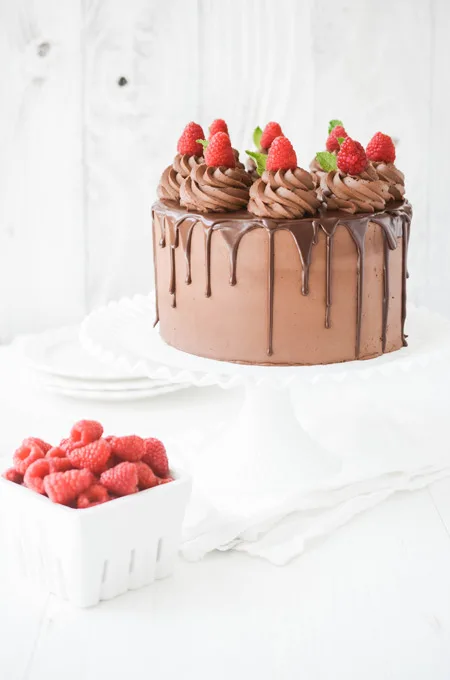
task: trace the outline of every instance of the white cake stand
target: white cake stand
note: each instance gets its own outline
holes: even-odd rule
[[[115,363],[119,367],[140,375],[198,386],[217,385],[223,388],[245,385],[246,396],[239,416],[227,425],[218,437],[208,441],[192,463],[196,481],[210,490],[233,489],[237,492],[265,494],[282,489],[289,493],[325,477],[337,474],[341,467],[341,461],[319,446],[300,425],[294,413],[290,392],[292,386],[301,384],[305,387],[324,378],[340,381],[355,373],[364,378],[381,371],[387,378],[395,371],[408,370],[414,365],[426,366],[450,351],[450,322],[424,309],[410,308],[408,314],[409,347],[371,360],[321,366],[287,367],[248,366],[205,359],[184,353],[166,345],[153,325],[154,315],[154,299],[150,296],[138,296],[111,303],[91,313],[82,324],[80,339],[86,349],[102,360]]]

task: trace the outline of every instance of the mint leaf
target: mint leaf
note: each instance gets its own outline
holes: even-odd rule
[[[336,157],[333,153],[327,152],[318,152],[316,155],[316,159],[323,170],[327,172],[337,169],[337,162]]]
[[[262,129],[258,126],[259,127],[256,127],[253,133],[253,141],[257,149],[260,149],[260,141],[263,133]]]
[[[334,119],[330,121],[328,127],[328,134],[330,134],[333,129],[337,126],[343,126],[343,122],[342,121],[337,119]]]
[[[197,139],[196,142],[200,144],[206,149],[209,143],[209,141],[204,139]]]
[[[339,144],[340,145],[341,145],[345,138],[343,137],[338,137],[337,140]]]
[[[255,160],[257,167],[257,171],[260,177],[265,172],[266,166],[267,154],[246,150],[246,154]]]

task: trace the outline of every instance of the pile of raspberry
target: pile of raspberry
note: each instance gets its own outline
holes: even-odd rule
[[[13,455],[13,466],[2,475],[11,482],[23,485],[36,492],[46,496],[53,502],[80,509],[91,507],[114,499],[158,486],[172,481],[165,447],[160,440],[153,438],[144,439],[135,435],[117,437],[113,436],[103,437],[103,426],[97,421],[81,420],[72,427],[69,438],[62,440],[58,446],[54,447],[40,439],[32,437],[25,439]]]

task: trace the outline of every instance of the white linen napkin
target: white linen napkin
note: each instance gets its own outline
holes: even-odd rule
[[[422,369],[395,377],[373,376],[367,381],[350,378],[342,385],[321,383],[296,396],[295,402],[304,427],[324,447],[342,459],[343,465],[339,474],[311,487],[305,487],[287,497],[281,497],[275,491],[270,498],[221,493],[219,497],[210,498],[207,491],[195,487],[185,523],[182,553],[187,560],[198,560],[211,550],[236,550],[264,558],[277,565],[283,565],[304,552],[312,542],[323,538],[362,512],[382,502],[396,492],[414,491],[450,474],[450,448],[447,444],[447,426],[448,410],[445,396],[449,366],[441,363],[436,371]],[[201,436],[199,432],[191,434],[194,450]],[[189,456],[183,462],[189,467]]]

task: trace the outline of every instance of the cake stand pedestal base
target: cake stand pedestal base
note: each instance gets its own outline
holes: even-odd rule
[[[322,379],[341,381],[353,373],[364,379],[381,372],[388,382],[390,375],[402,370],[407,371],[416,366],[424,366],[447,355],[450,347],[450,325],[447,320],[424,309],[409,308],[407,321],[411,344],[401,350],[369,360],[319,366],[263,366],[226,363],[187,354],[166,345],[153,325],[154,301],[151,296],[138,296],[112,303],[91,313],[82,324],[80,338],[86,349],[102,360],[114,362],[132,373],[173,382],[185,382],[198,386],[218,385],[225,389],[244,384],[246,397],[240,414],[227,424],[224,431],[206,441],[203,450],[192,455],[191,460],[196,482],[208,489],[210,495],[225,489],[229,498],[231,493],[270,495],[276,489],[288,493],[339,472],[340,461],[317,444],[301,426],[295,416],[290,396],[291,387],[308,385]]]
[[[207,441],[198,455],[190,461],[196,482],[210,491],[231,490],[244,493],[271,493],[283,490],[289,493],[303,486],[309,486],[316,481],[337,473],[341,468],[341,461],[317,444],[301,426],[295,415],[289,388],[281,389],[247,382],[245,386],[246,391],[243,406],[234,420],[226,424],[222,432]]]

